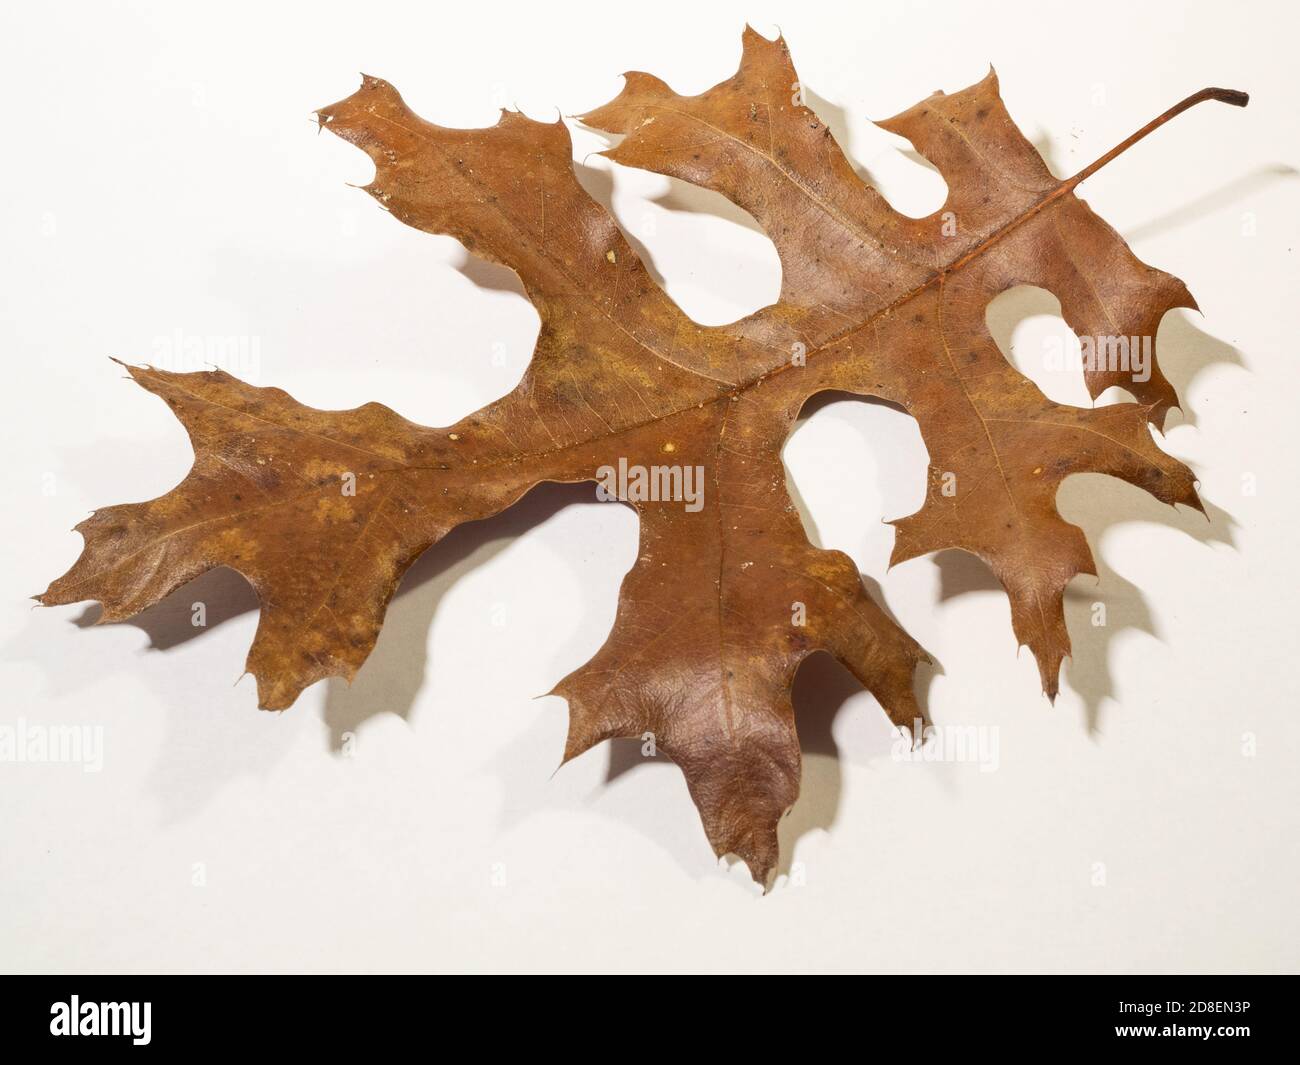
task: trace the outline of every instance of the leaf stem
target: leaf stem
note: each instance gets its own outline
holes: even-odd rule
[[[1238,107],[1246,107],[1250,96],[1242,91],[1213,87],[1209,87],[1189,96],[1160,115],[1078,173],[1064,182],[1064,189],[1072,189],[1152,132],[1181,113],[1206,100],[1214,100]]]
[[[1166,122],[1199,103],[1211,99],[1241,107],[1247,106],[1249,95],[1241,91],[1210,87],[1189,96],[1160,115],[1072,177],[1061,182],[1046,196],[1022,214],[988,236],[976,246],[940,271],[937,276],[941,278],[959,269],[983,253],[1000,239],[1072,191],[1083,181]]]

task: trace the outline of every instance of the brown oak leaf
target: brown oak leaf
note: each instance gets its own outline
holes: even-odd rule
[[[880,126],[905,138],[942,173],[951,192],[940,213],[919,220],[900,214],[855,173],[827,128],[791,89],[799,83],[785,43],[746,30],[739,72],[701,95],[683,98],[650,74],[629,73],[621,95],[582,120],[623,138],[609,158],[714,189],[754,216],[776,245],[784,275],[779,301],[729,326],[697,325],[656,284],[612,217],[575,180],[568,129],[506,111],[491,129],[443,129],[416,116],[388,82],[368,76],[354,95],[317,113],[322,126],[367,152],[377,169],[367,191],[402,223],[459,239],[471,252],[515,270],[542,322],[529,369],[513,392],[446,429],[421,428],[376,403],[345,411],[315,411],[277,389],[253,387],[221,372],[182,374],[130,367],[133,379],[166,402],[190,433],[195,465],[180,485],[154,501],[100,509],[80,525],[85,552],[39,599],[48,605],[98,599],[104,622],[129,617],[210,568],[229,565],[251,581],[262,607],[248,662],[263,708],[286,709],[306,686],[328,676],[352,677],[369,655],[402,572],[456,525],[502,512],[536,484],[609,478],[609,468],[639,469],[673,497],[633,499],[640,521],[640,554],[623,582],[614,629],[596,657],[555,686],[571,711],[566,761],[607,738],[653,736],[684,773],[715,852],[738,854],[764,884],[777,860],[777,822],[798,796],[801,757],[789,691],[799,663],[816,650],[834,654],[902,727],[918,717],[912,674],[926,653],[870,598],[848,556],[811,545],[788,493],[780,449],[806,400],[827,389],[885,398],[916,418],[930,457],[930,489],[920,511],[897,521],[893,563],[952,547],[980,557],[1008,591],[1016,639],[1033,650],[1049,697],[1069,646],[1061,602],[1070,578],[1095,571],[1084,535],[1056,512],[1056,489],[1073,472],[1106,472],[1169,502],[1200,507],[1190,470],[1157,447],[1147,424],[1160,425],[1177,397],[1157,367],[1145,381],[1110,367],[1086,374],[1092,395],[1121,383],[1138,401],[1085,409],[1054,403],[1002,356],[984,322],[988,302],[1011,286],[1032,283],[1056,294],[1068,325],[1081,336],[1153,337],[1166,310],[1195,306],[1182,282],[1137,260],[1119,235],[1074,194],[1078,183],[1174,115],[1207,98],[1244,106],[1246,94],[1210,88],[1188,98],[1070,180],[1057,180],[1005,110],[994,73],[962,92],[933,95]],[[683,503],[684,478],[699,472],[698,507]]]

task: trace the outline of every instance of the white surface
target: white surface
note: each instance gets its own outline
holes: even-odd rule
[[[1292,4],[795,4],[305,5],[7,5],[0,27],[6,93],[2,256],[6,547],[0,592],[2,723],[103,726],[104,768],[0,764],[0,967],[7,970],[695,969],[714,970],[1296,970],[1300,951],[1296,912],[1297,706],[1297,262],[1295,8]],[[1016,655],[1005,598],[959,559],[920,559],[885,574],[893,518],[919,505],[926,454],[910,418],[849,400],[825,406],[794,433],[786,461],[820,543],[850,552],[907,629],[943,662],[929,695],[936,722],[999,729],[999,769],[897,762],[878,706],[823,667],[797,684],[807,754],[803,796],[784,833],[798,875],[761,899],[742,868],[717,866],[676,768],[620,753],[610,781],[608,746],[555,774],[566,723],[562,700],[533,698],[597,650],[613,618],[618,582],[635,555],[636,517],[569,489],[532,496],[521,512],[455,535],[418,566],[356,686],[315,686],[286,714],[258,713],[251,678],[236,682],[257,618],[247,590],[220,576],[172,598],[150,626],[184,641],[160,651],[138,627],[76,628],[87,607],[34,611],[26,599],[74,561],[81,539],[67,530],[94,507],[160,495],[189,468],[186,437],[160,402],[126,382],[106,356],[159,363],[169,337],[245,337],[259,379],[320,408],[377,400],[424,424],[446,424],[512,387],[532,346],[537,317],[501,272],[470,262],[456,243],[403,228],[358,191],[371,166],[352,146],[316,132],[310,112],[355,90],[358,69],[390,79],[421,115],[447,125],[488,125],[507,102],[538,118],[585,111],[616,94],[621,70],[646,69],[693,93],[732,74],[746,17],[770,36],[779,21],[816,106],[899,208],[921,215],[942,203],[943,183],[865,119],[893,114],[936,88],[961,89],[996,64],[1010,111],[1060,174],[1072,173],[1184,95],[1209,83],[1250,90],[1246,112],[1208,103],[1180,118],[1083,186],[1083,195],[1150,262],[1185,278],[1205,313],[1166,318],[1161,355],[1192,416],[1164,444],[1195,467],[1214,520],[1170,512],[1123,483],[1079,477],[1063,491],[1065,516],[1086,526],[1103,578],[1076,582],[1069,614],[1077,655],[1055,709],[1042,698],[1030,655]],[[714,323],[740,316],[776,295],[780,271],[772,247],[717,199],[655,175],[616,171],[613,206],[689,313]],[[191,639],[190,602],[208,602],[209,628]],[[604,196],[610,168],[593,157],[585,182]],[[1032,318],[1016,332],[1019,346],[1052,323]],[[1107,628],[1088,624],[1096,600],[1108,604]],[[577,132],[579,159],[602,142]]]

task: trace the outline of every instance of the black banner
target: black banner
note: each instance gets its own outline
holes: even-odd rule
[[[392,1039],[408,1040],[413,1018],[428,1026],[423,1035],[464,1036],[467,1028],[522,1033],[526,1024],[538,1035],[573,1025],[555,994],[538,995],[534,1004],[520,1004],[524,996],[479,999],[471,1012],[446,1011],[447,985],[434,988],[429,977],[284,976],[270,977],[90,977],[18,976],[5,979],[0,1008],[4,1049],[35,1053],[70,1048],[92,1053],[112,1048],[135,1053],[267,1049],[282,1045],[296,1052],[373,1051]],[[1287,1004],[1289,980],[1263,977],[872,977],[888,987],[863,989],[864,1002],[851,1013],[857,1033],[837,1020],[839,1035],[865,1039],[864,1052],[880,1037],[918,1039],[926,1052],[939,1048],[1083,1049],[1132,1043],[1135,1049],[1182,1053],[1194,1048],[1234,1056],[1247,1049],[1286,1049],[1295,1033],[1294,1009]],[[624,1024],[643,1037],[670,1016],[686,1020],[696,996],[683,988],[667,994],[679,1005],[663,1010],[663,991],[645,1003],[646,1016],[638,1015],[636,991],[610,992],[611,1003],[584,1001],[584,1018],[603,1016],[606,1031]],[[794,1016],[800,1005],[791,1002],[789,1025],[807,1025]]]

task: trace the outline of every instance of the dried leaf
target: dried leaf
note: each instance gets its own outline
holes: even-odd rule
[[[1033,650],[1049,697],[1069,648],[1061,601],[1070,579],[1095,570],[1083,533],[1056,512],[1055,492],[1072,472],[1107,472],[1166,501],[1200,508],[1191,471],[1157,447],[1150,432],[1177,400],[1158,367],[1142,382],[1116,368],[1087,373],[1091,394],[1122,383],[1139,401],[1083,410],[1050,401],[1000,354],[984,323],[988,302],[1017,283],[1053,291],[1071,328],[1082,336],[1153,337],[1166,310],[1195,305],[1181,281],[1146,265],[1073,193],[1079,182],[1172,116],[1206,98],[1244,106],[1245,94],[1209,88],[1178,105],[1071,180],[1056,180],[1005,111],[994,74],[955,95],[936,94],[880,125],[906,138],[942,172],[951,193],[940,213],[920,220],[900,215],[856,175],[826,127],[802,102],[786,45],[747,30],[738,74],[698,96],[681,97],[652,75],[629,73],[621,95],[583,120],[624,138],[609,157],[716,190],[756,217],[777,247],[784,275],[780,301],[726,327],[697,325],[655,283],[611,216],[575,181],[568,130],[506,111],[491,129],[447,130],[416,117],[389,83],[367,76],[356,94],[319,112],[320,124],[367,152],[377,167],[368,191],[402,223],[458,239],[475,254],[514,269],[542,320],[531,365],[515,391],[446,429],[421,428],[376,403],[343,412],[308,409],[278,389],[252,387],[220,372],[184,374],[130,367],[134,379],[169,404],[193,441],[195,466],[180,486],[154,501],[102,509],[81,524],[85,553],[39,600],[45,604],[100,600],[105,622],[129,617],[210,568],[230,565],[253,583],[263,608],[248,662],[263,708],[288,708],[305,686],[331,675],[352,678],[372,648],[399,578],[418,556],[458,524],[501,512],[538,482],[608,479],[610,467],[678,477],[678,499],[639,499],[640,555],[623,582],[614,630],[596,657],[555,686],[571,708],[566,761],[605,739],[650,734],[683,771],[715,851],[738,854],[763,883],[777,861],[777,822],[798,796],[801,758],[789,692],[797,666],[814,650],[833,653],[904,727],[918,717],[912,674],[926,654],[867,594],[849,557],[811,546],[788,494],[780,448],[808,397],[832,389],[895,401],[916,418],[931,459],[929,493],[919,512],[897,521],[893,563],[955,547],[989,564],[1010,597],[1015,637]]]

